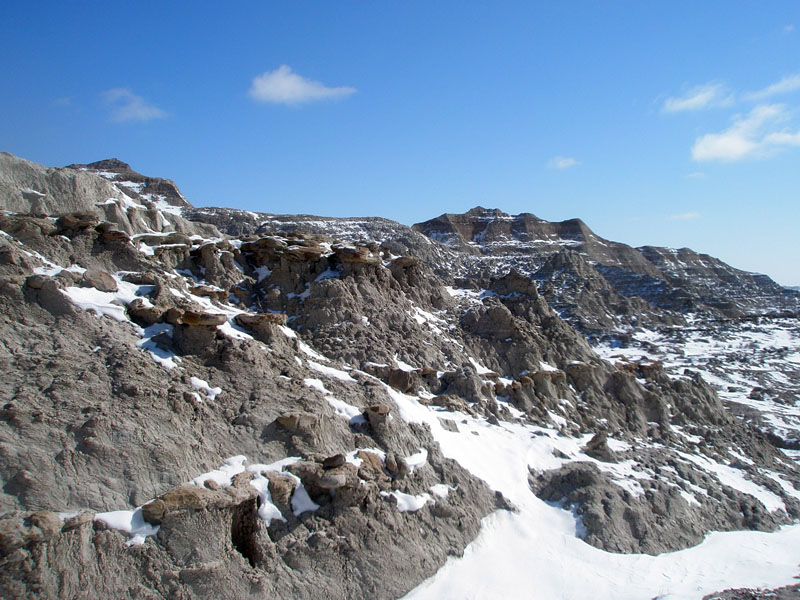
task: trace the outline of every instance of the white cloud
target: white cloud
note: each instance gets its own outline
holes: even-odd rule
[[[149,103],[143,98],[135,94],[128,88],[114,88],[104,92],[103,97],[104,101],[110,108],[110,120],[117,122],[135,121],[143,122],[166,117],[167,113],[161,109]]]
[[[704,178],[707,175],[703,172],[693,172],[686,175],[687,178],[696,179]]]
[[[789,34],[793,33],[796,29],[795,25],[793,24],[788,24],[783,27],[783,29],[784,33]]]
[[[687,111],[695,111],[713,107],[730,106],[733,102],[733,96],[722,83],[716,82],[711,82],[690,88],[685,94],[679,97],[670,97],[666,99],[662,107],[662,111],[668,113]]]
[[[547,161],[547,167],[551,169],[565,169],[580,165],[581,162],[571,157],[556,156]]]
[[[342,98],[357,92],[355,88],[347,86],[329,87],[319,82],[307,79],[293,72],[289,66],[282,65],[272,71],[267,71],[253,78],[249,93],[250,97],[259,102],[267,102],[291,105],[320,100]]]
[[[788,113],[786,107],[780,104],[766,104],[756,106],[745,116],[737,115],[729,128],[719,133],[706,134],[696,139],[691,151],[694,161],[718,161],[729,162],[751,158],[763,158],[791,146],[800,146],[800,131],[790,132],[775,129],[788,119]]]
[[[789,93],[800,89],[800,73],[784,77],[779,81],[761,90],[745,94],[745,99],[757,101],[781,94]]]
[[[702,217],[701,213],[693,212],[688,212],[686,213],[676,214],[668,217],[669,220],[678,221],[692,220],[697,219]]]

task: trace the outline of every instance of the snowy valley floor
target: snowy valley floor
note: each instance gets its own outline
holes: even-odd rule
[[[452,433],[441,428],[436,414],[409,397],[393,393],[405,418],[428,423],[446,455],[456,460],[495,489],[503,492],[518,508],[518,513],[499,511],[484,518],[480,535],[466,550],[463,558],[451,558],[439,572],[407,595],[406,599],[485,598],[574,600],[592,598],[606,598],[639,600],[657,598],[665,600],[696,599],[715,591],[733,587],[775,587],[795,583],[800,570],[800,525],[788,526],[774,533],[748,532],[716,533],[709,535],[700,546],[658,556],[613,554],[595,548],[580,540],[581,522],[571,511],[545,503],[534,496],[527,484],[528,466],[538,469],[550,467],[554,459],[551,451],[555,446],[568,453],[577,449],[578,442],[535,427],[505,424],[497,427],[453,412],[445,416],[458,419],[462,433]]]

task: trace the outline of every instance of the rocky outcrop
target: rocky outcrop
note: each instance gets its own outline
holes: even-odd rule
[[[448,247],[476,256],[470,275],[493,269],[492,265],[513,266],[541,282],[541,290],[549,302],[559,313],[582,331],[593,336],[612,330],[619,325],[636,326],[680,323],[686,312],[699,312],[736,317],[754,312],[785,311],[796,313],[800,307],[800,297],[783,288],[765,276],[736,270],[716,259],[685,249],[677,250],[647,246],[636,248],[600,238],[578,219],[550,223],[527,213],[509,215],[498,210],[477,207],[463,214],[447,214],[413,226],[415,230]]]

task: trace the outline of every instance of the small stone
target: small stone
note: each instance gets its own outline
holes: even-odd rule
[[[583,449],[586,454],[604,462],[618,462],[619,458],[613,450],[608,446],[607,439],[607,432],[601,431],[594,435],[593,437],[586,445]]]
[[[458,426],[456,422],[450,419],[440,418],[439,419],[440,423],[445,430],[456,433],[459,431]]]
[[[325,469],[332,469],[340,466],[345,463],[345,456],[342,454],[335,454],[337,455],[330,456],[324,459],[322,463]]]
[[[142,507],[142,516],[145,522],[155,525],[159,525],[161,522],[167,511],[167,505],[162,499],[156,499]]]
[[[318,417],[312,413],[300,412],[296,412],[294,413],[288,413],[277,418],[276,421],[281,426],[290,431],[311,431],[318,425]]]
[[[29,276],[25,281],[28,288],[35,289],[42,289],[47,281],[51,281],[52,279],[44,275],[34,274],[36,275]]]
[[[84,524],[92,521],[95,517],[95,513],[89,511],[85,511],[77,515],[66,520],[61,528],[62,532],[70,531],[79,527]]]
[[[320,488],[327,489],[336,489],[345,486],[347,482],[347,478],[345,473],[340,471],[330,471],[323,474],[319,479],[317,484]]]
[[[269,481],[268,488],[274,504],[282,511],[289,510],[291,498],[297,485],[296,481],[294,478],[287,475],[274,472],[267,472],[266,476]]]
[[[410,469],[406,461],[403,457],[399,456],[392,452],[389,452],[386,457],[386,468],[394,479],[402,479],[410,473]]]
[[[392,474],[396,473],[398,468],[396,459],[394,454],[395,453],[391,452],[386,455],[385,464],[387,471]]]

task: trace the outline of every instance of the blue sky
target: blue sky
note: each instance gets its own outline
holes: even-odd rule
[[[0,10],[0,50],[5,58],[0,88],[0,150],[54,166],[118,156],[144,174],[174,178],[192,203],[273,212],[351,216],[380,215],[408,224],[481,205],[558,220],[580,216],[598,235],[634,245],[686,246],[717,256],[739,268],[767,273],[785,285],[800,285],[800,10],[798,2],[346,2],[286,2],[263,3],[77,2],[6,3]]]

